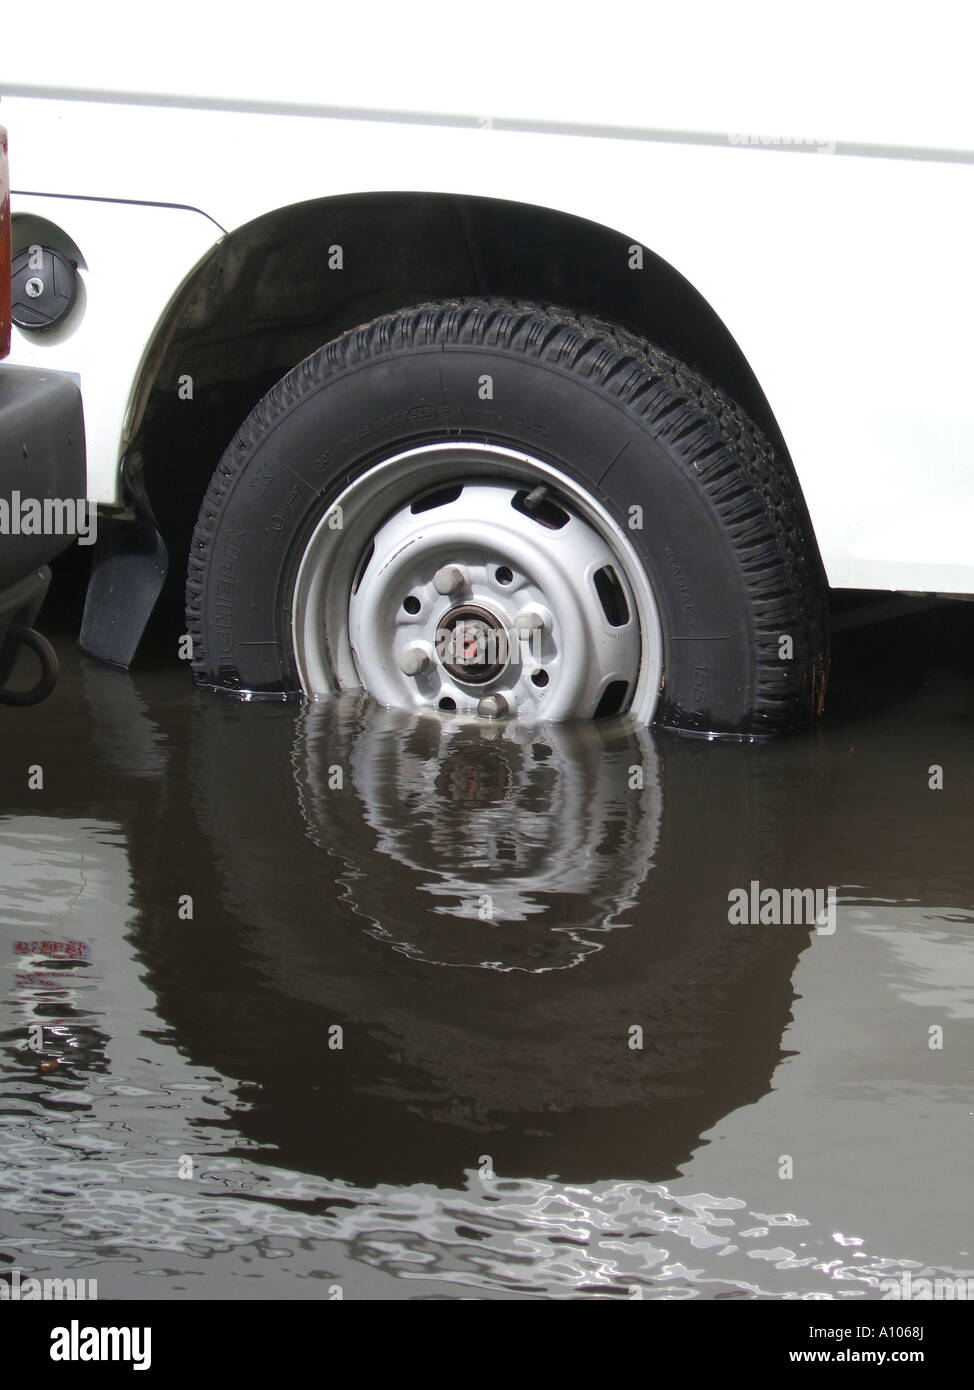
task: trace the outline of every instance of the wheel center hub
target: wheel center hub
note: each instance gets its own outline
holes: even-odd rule
[[[482,685],[494,679],[506,669],[509,659],[509,645],[505,627],[497,617],[486,609],[473,604],[464,604],[449,610],[440,621],[436,633],[436,654],[444,669],[456,680],[469,685]]]

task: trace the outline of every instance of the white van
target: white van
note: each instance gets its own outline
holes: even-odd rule
[[[89,483],[102,520],[81,639],[88,652],[129,664],[167,569],[186,566],[186,645],[201,683],[251,696],[310,696],[361,686],[387,706],[529,720],[630,714],[690,733],[751,737],[805,724],[821,711],[828,670],[827,588],[974,595],[974,416],[970,325],[974,320],[974,106],[969,99],[970,21],[957,6],[928,7],[920,35],[895,6],[639,6],[598,14],[533,6],[193,7],[178,1],[164,8],[63,7],[64,43],[7,42],[0,60],[0,114],[11,135],[15,361],[79,374],[86,406]]]

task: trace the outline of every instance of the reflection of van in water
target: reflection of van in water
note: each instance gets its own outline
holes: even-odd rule
[[[630,713],[685,731],[750,737],[809,722],[822,708],[828,663],[826,588],[973,595],[974,419],[969,392],[974,286],[968,273],[974,148],[964,42],[939,43],[929,85],[903,103],[901,72],[925,72],[914,29],[883,30],[883,62],[867,16],[782,27],[749,4],[729,10],[627,13],[623,26],[578,32],[518,7],[516,55],[501,15],[476,23],[476,63],[456,63],[457,19],[423,26],[420,82],[416,31],[405,11],[376,46],[371,13],[289,10],[289,25],[238,32],[196,6],[120,62],[82,35],[62,52],[9,50],[0,90],[14,143],[15,361],[79,372],[85,389],[91,494],[104,511],[81,637],[88,652],[128,665],[171,562],[201,682],[252,695],[366,689],[384,706],[531,720]],[[66,267],[73,293],[28,304],[23,291],[32,246]],[[505,659],[476,657],[493,640]],[[530,653],[511,636],[534,633]]]

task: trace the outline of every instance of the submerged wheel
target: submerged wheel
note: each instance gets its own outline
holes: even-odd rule
[[[318,350],[273,388],[242,426],[216,471],[196,524],[187,585],[187,617],[200,682],[242,693],[320,695],[361,686],[383,705],[481,716],[558,719],[630,713],[692,732],[753,735],[807,723],[820,709],[826,662],[824,580],[797,484],[756,427],[720,391],[659,350],[601,322],[534,305],[463,301],[423,306],[379,319]]]

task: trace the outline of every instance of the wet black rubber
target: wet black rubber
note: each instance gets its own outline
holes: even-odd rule
[[[546,460],[587,488],[627,531],[652,584],[664,633],[664,672],[656,721],[686,733],[757,737],[807,725],[822,711],[828,663],[827,588],[807,512],[790,464],[731,399],[685,364],[616,326],[558,308],[530,303],[467,299],[423,305],[378,318],[315,351],[270,390],[239,429],[214,473],[195,528],[187,578],[186,611],[198,681],[224,690],[272,695],[298,692],[288,611],[297,567],[313,526],[350,479],[384,456],[434,440],[467,439],[507,445]],[[493,378],[493,399],[481,401],[477,385],[484,374]]]

